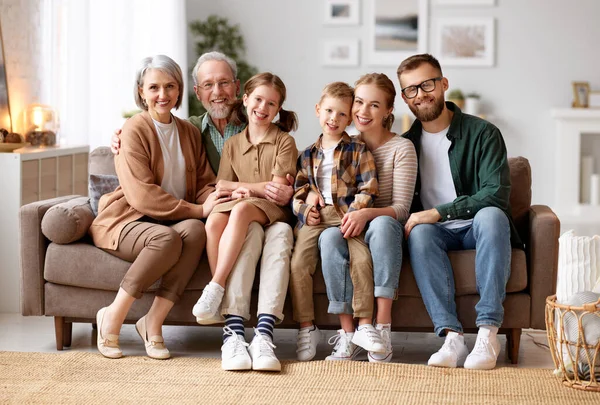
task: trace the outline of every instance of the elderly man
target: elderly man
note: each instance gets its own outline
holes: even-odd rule
[[[511,245],[523,247],[511,219],[509,200],[510,180],[505,144],[499,129],[487,121],[464,113],[453,103],[445,102],[444,93],[448,88],[448,80],[443,75],[439,62],[429,54],[411,56],[402,62],[397,71],[403,99],[416,117],[415,122],[405,136],[414,143],[418,158],[418,174],[410,216],[405,226],[413,272],[428,312],[438,335],[446,337],[442,348],[430,357],[428,365],[442,367],[462,367],[473,369],[494,369],[500,349],[497,334],[503,320],[503,302],[510,273]],[[475,306],[479,331],[474,348],[469,354],[462,335],[462,326],[457,317],[453,271],[447,251],[465,249],[476,249],[475,269],[479,301]]]
[[[228,279],[220,311],[225,317],[224,343],[222,349],[222,368],[226,370],[242,370],[246,369],[273,370],[280,364],[270,346],[260,351],[260,358],[251,359],[246,348],[235,335],[244,335],[244,321],[250,319],[250,307],[251,293],[256,267],[262,252],[259,291],[258,314],[268,314],[279,321],[283,320],[283,308],[288,286],[290,259],[293,246],[293,230],[287,223],[277,222],[264,229],[257,223],[252,223],[249,229],[241,252]],[[219,167],[221,153],[225,141],[245,128],[245,124],[237,125],[228,121],[231,105],[235,100],[240,90],[240,82],[237,78],[237,67],[235,61],[220,52],[209,52],[200,56],[193,70],[194,90],[198,99],[208,112],[199,117],[190,117],[189,121],[200,129],[208,160],[215,174]],[[264,187],[267,199],[281,206],[288,205],[293,193],[293,178],[288,175],[289,186],[270,182]],[[272,337],[274,324],[262,322],[257,327],[257,332]],[[196,318],[200,324],[222,323],[223,317],[204,319]],[[118,134],[114,134],[111,145],[113,153],[117,153],[120,144]]]

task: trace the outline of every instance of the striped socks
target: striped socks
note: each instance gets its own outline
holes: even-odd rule
[[[258,318],[258,322],[257,329],[260,334],[265,336],[269,338],[272,343],[273,339],[273,333],[276,317],[272,315],[268,314],[259,314]]]
[[[225,315],[225,326],[230,328],[232,330],[238,335],[245,337],[244,321],[241,316],[233,315]],[[223,333],[223,341],[225,341],[230,335]]]

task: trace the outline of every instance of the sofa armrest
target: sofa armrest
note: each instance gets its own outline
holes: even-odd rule
[[[42,233],[41,228],[42,219],[47,210],[53,206],[81,196],[72,195],[35,202],[20,207],[20,256],[21,278],[21,307],[22,315],[44,315],[44,266],[46,251],[49,241]]]
[[[528,283],[531,296],[531,328],[545,330],[545,301],[547,297],[555,293],[557,273],[559,245],[558,239],[560,235],[560,222],[557,216],[547,205],[534,205],[530,207],[529,220],[529,239],[526,244],[528,260]]]

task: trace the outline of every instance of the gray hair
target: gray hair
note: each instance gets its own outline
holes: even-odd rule
[[[237,65],[235,61],[231,58],[224,54],[216,51],[213,51],[202,54],[198,59],[193,69],[192,73],[192,77],[195,85],[197,86],[198,84],[197,74],[200,67],[204,62],[211,61],[221,61],[226,62],[229,66],[231,70],[233,75],[233,79],[237,79]]]
[[[179,88],[179,96],[174,108],[178,109],[182,103],[182,97],[184,88],[182,71],[179,65],[171,58],[165,55],[156,55],[151,57],[147,57],[142,60],[139,68],[136,73],[136,77],[134,87],[134,99],[137,106],[143,110],[147,111],[148,109],[147,105],[143,100],[139,92],[139,88],[143,87],[145,75],[149,69],[156,69],[161,71],[166,74],[170,75],[177,83]]]

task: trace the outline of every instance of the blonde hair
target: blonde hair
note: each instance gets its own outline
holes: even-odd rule
[[[393,108],[396,95],[395,86],[388,76],[382,73],[370,73],[362,76],[355,82],[355,89],[362,85],[374,85],[385,93],[386,97],[386,108]],[[394,115],[391,114],[383,120],[382,124],[386,129],[391,130],[394,120]]]
[[[349,98],[351,103],[353,102],[354,98],[354,90],[351,86],[344,82],[335,82],[328,84],[323,88],[319,102],[319,105],[325,97],[329,97],[337,99],[344,99]]]
[[[249,95],[257,88],[264,85],[269,86],[276,90],[280,94],[279,107],[279,119],[275,124],[283,131],[288,132],[297,130],[298,126],[298,119],[295,112],[286,110],[281,108],[286,98],[286,87],[279,77],[269,72],[260,73],[250,78],[244,85],[244,94]],[[249,122],[245,114],[245,109],[243,104],[243,100],[238,100],[234,103],[230,117],[230,121],[239,124]]]

